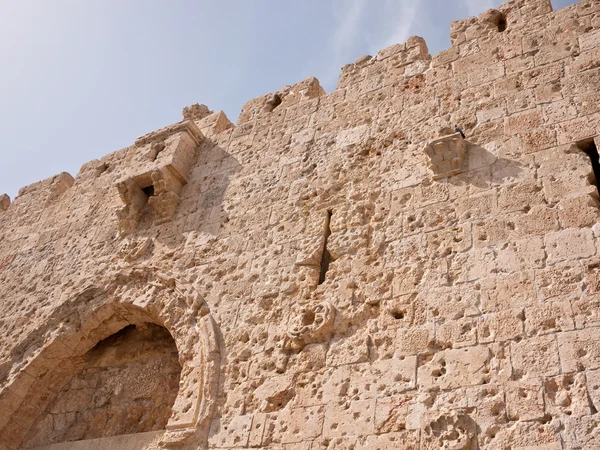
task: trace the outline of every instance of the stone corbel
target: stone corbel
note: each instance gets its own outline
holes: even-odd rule
[[[428,159],[428,167],[433,173],[433,179],[435,180],[452,176],[462,172],[462,165],[467,153],[467,143],[459,132],[443,136],[431,142],[425,147],[424,152]]]

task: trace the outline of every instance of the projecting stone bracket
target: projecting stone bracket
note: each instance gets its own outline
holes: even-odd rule
[[[428,159],[428,167],[433,173],[433,179],[435,180],[452,176],[462,172],[462,165],[466,155],[468,147],[466,142],[460,133],[455,133],[444,136],[431,142],[425,147],[424,152]]]
[[[131,232],[137,227],[149,205],[154,215],[153,219],[157,223],[163,223],[172,219],[177,211],[180,199],[179,195],[188,178],[188,174],[193,163],[197,147],[203,141],[203,135],[192,120],[185,120],[176,124],[138,138],[135,145],[131,163],[132,169],[128,171],[127,175],[115,184],[124,205],[116,211],[119,231],[123,235]]]

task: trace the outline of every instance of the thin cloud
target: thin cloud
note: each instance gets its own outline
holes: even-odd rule
[[[335,24],[330,47],[331,61],[323,83],[328,86],[334,86],[340,74],[340,68],[344,65],[352,62],[357,58],[366,54],[374,55],[381,49],[397,43],[402,43],[410,36],[417,13],[422,1],[418,0],[383,0],[378,8],[373,8],[373,3],[367,0],[338,0],[333,2],[333,13]]]

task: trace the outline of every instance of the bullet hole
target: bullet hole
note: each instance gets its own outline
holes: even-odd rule
[[[404,312],[400,311],[393,311],[391,314],[394,319],[399,320],[404,319],[405,315],[404,316]]]
[[[154,196],[154,187],[153,185],[149,185],[149,186],[142,188],[142,190],[147,197],[151,197]]]

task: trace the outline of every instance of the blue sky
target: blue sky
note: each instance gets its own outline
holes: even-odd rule
[[[300,2],[268,0],[178,0],[174,1],[140,0],[0,0],[0,194],[6,191],[14,200],[19,188],[63,171],[76,175],[83,163],[129,145],[140,135],[180,120],[182,107],[196,102],[203,103],[213,110],[224,110],[234,124],[244,102],[312,75],[317,77],[328,93],[335,89],[341,66],[413,35],[425,37],[432,55],[448,47],[450,21],[477,14],[500,4],[501,0],[304,0]],[[556,9],[577,2],[573,0],[552,0]]]

